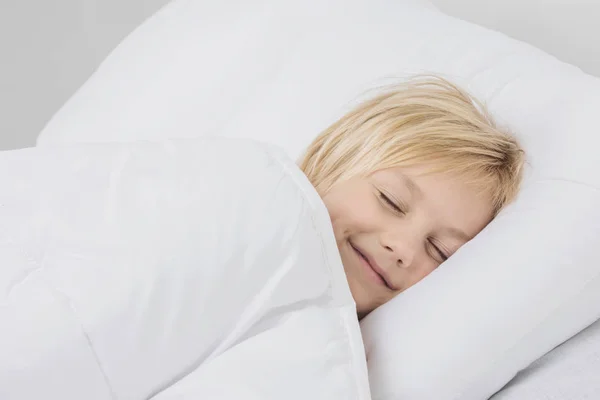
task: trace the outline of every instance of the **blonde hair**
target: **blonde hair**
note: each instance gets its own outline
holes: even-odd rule
[[[357,176],[366,176],[381,169],[422,165],[431,173],[449,173],[463,178],[490,196],[496,213],[516,197],[521,184],[524,159],[524,152],[515,138],[510,134],[498,128],[484,106],[466,92],[443,78],[432,76],[420,76],[390,88],[373,98],[362,103],[329,127],[312,142],[300,162],[300,167],[322,196],[337,182]]]

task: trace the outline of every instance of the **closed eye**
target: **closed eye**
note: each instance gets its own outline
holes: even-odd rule
[[[397,213],[401,214],[405,214],[405,212],[403,208],[390,199],[386,194],[381,191],[378,191],[379,195],[379,198],[389,207],[394,211]]]
[[[441,262],[442,262],[446,261],[449,257],[438,245],[437,246],[433,240],[429,240],[429,242],[434,251],[441,260]]]

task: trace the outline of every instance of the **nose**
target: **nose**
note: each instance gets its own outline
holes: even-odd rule
[[[380,243],[389,258],[389,262],[395,266],[398,266],[403,268],[407,268],[411,266],[414,260],[417,248],[416,240],[408,235],[403,235],[399,233],[393,233],[389,233],[381,234],[380,239]]]

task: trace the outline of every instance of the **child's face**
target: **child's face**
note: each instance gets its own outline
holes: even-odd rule
[[[478,196],[476,191],[460,180],[446,175],[419,175],[420,169],[393,168],[376,172],[366,178],[354,178],[334,185],[323,199],[328,209],[347,278],[361,318],[396,295],[418,282],[435,269],[461,246],[483,229],[492,220],[493,208],[490,200],[484,196]]]

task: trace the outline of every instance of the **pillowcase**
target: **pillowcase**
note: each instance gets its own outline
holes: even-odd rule
[[[439,12],[425,1],[341,0],[290,2],[265,0],[258,3],[175,1],[131,34],[57,114],[41,134],[38,142],[41,146],[64,141],[125,141],[141,138],[212,135],[250,137],[277,144],[295,159],[317,134],[342,115],[370,89],[419,73],[437,73],[463,86],[486,103],[500,124],[517,133],[528,154],[529,162],[524,188],[518,200],[458,253],[426,279],[370,315],[361,324],[367,353],[373,399],[479,400],[491,396],[523,368],[600,317],[600,267],[595,250],[600,243],[600,160],[597,156],[597,111],[600,107],[600,81],[528,45]]]
[[[201,139],[153,143],[76,145],[30,149],[0,153],[0,220],[0,274],[0,398],[5,399],[132,399],[164,398],[278,399],[367,400],[369,396],[368,376],[359,326],[327,211],[313,187],[292,161],[270,146],[239,139]]]

